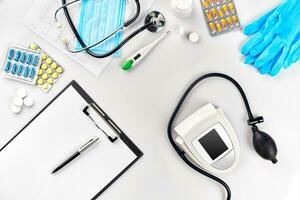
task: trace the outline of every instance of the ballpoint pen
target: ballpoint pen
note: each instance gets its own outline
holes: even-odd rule
[[[100,138],[96,137],[92,139],[87,142],[86,144],[79,148],[79,150],[74,153],[63,162],[57,167],[52,171],[52,175],[53,174],[57,172],[73,161],[75,159],[87,150],[89,149],[97,143],[99,139]]]

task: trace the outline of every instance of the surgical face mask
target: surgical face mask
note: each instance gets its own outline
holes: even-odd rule
[[[83,40],[87,46],[94,44],[113,32],[124,24],[124,19],[126,3],[126,0],[81,0],[81,6],[78,31]],[[90,49],[97,54],[103,54],[111,50],[121,42],[123,34],[122,32],[118,32],[118,33],[109,38],[102,43]],[[76,48],[81,49],[82,47],[77,41]],[[113,55],[116,56],[120,56],[120,50]]]

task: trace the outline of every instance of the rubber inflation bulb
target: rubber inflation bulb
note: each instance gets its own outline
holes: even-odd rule
[[[256,152],[264,159],[272,161],[273,165],[277,163],[276,155],[277,157],[277,147],[275,142],[272,138],[271,136],[270,136],[266,133],[259,130],[257,126],[253,126],[252,128],[253,136],[253,145]]]

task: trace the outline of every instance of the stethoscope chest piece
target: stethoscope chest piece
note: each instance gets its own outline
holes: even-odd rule
[[[145,24],[151,23],[155,24],[154,25],[147,28],[149,31],[155,33],[160,31],[164,28],[166,24],[166,20],[164,16],[161,12],[157,11],[151,11],[145,18]]]

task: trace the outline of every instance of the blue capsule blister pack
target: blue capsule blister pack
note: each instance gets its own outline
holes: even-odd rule
[[[37,76],[37,72],[39,69],[41,62],[41,53],[43,53],[39,51],[35,51],[28,49],[24,48],[15,46],[9,46],[5,62],[2,69],[2,75],[8,78],[9,78],[31,84],[35,84],[36,82]]]

